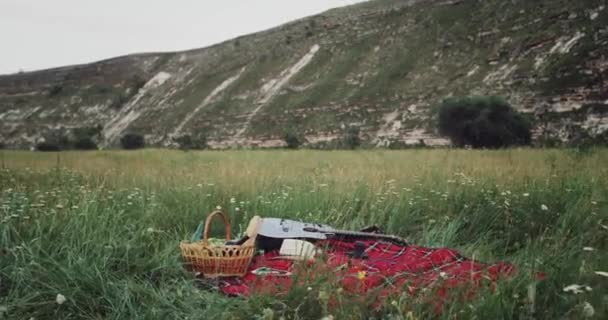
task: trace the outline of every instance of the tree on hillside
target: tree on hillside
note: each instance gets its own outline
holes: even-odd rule
[[[454,145],[460,147],[469,145],[474,148],[500,148],[518,145],[528,145],[531,141],[531,127],[527,120],[503,99],[499,97],[489,96],[491,97],[463,97],[446,99],[439,107],[439,118],[438,125],[440,134],[449,137]]]
[[[145,145],[145,140],[143,136],[139,134],[133,133],[129,133],[125,135],[120,139],[120,143],[123,149],[131,150],[143,148]]]
[[[297,134],[290,131],[283,133],[283,140],[286,144],[286,148],[291,149],[298,149],[303,143],[303,139],[300,138]]]

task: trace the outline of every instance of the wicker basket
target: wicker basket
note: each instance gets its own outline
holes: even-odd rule
[[[210,245],[208,241],[208,236],[210,224],[214,217],[218,216],[222,218],[224,224],[226,241],[230,239],[230,224],[226,216],[222,211],[216,210],[209,214],[205,221],[202,241],[197,242],[181,241],[180,246],[181,254],[185,262],[191,266],[194,271],[199,272],[206,278],[211,278],[237,276],[242,276],[246,274],[247,270],[255,251],[254,245],[253,241],[248,241],[241,245]]]

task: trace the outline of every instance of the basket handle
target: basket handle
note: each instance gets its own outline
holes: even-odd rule
[[[215,210],[209,214],[206,219],[204,225],[203,240],[202,238],[204,246],[208,245],[208,235],[211,222],[215,216],[217,216],[221,217],[224,224],[225,236],[226,240],[230,240],[231,227],[227,217],[226,216],[221,210]]]

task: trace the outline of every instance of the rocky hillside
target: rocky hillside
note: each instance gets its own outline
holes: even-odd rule
[[[121,136],[128,132],[144,134],[149,145],[172,146],[174,137],[205,135],[214,148],[242,146],[274,147],[283,144],[281,137],[286,130],[305,136],[310,146],[329,145],[350,127],[358,127],[364,143],[381,146],[391,143],[439,145],[449,143],[435,133],[433,106],[446,97],[456,95],[502,95],[533,120],[535,141],[542,143],[568,142],[581,137],[605,137],[608,130],[608,12],[606,0],[450,0],[421,0],[415,1],[378,0],[332,10],[266,31],[234,39],[211,47],[183,52],[126,56],[95,63],[34,72],[0,76],[0,140],[10,147],[29,148],[51,135],[80,128],[97,127],[102,133],[100,144],[106,147],[116,146]]]

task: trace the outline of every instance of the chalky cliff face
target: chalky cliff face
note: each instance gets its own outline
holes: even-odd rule
[[[150,145],[171,146],[175,137],[204,133],[214,148],[242,146],[274,147],[282,145],[281,136],[286,129],[304,135],[310,145],[320,145],[338,138],[351,126],[359,127],[362,139],[367,143],[380,146],[390,143],[440,145],[449,143],[436,134],[433,107],[447,96],[496,94],[505,96],[516,107],[529,115],[534,124],[535,140],[570,141],[581,135],[600,136],[608,130],[608,11],[605,0],[592,1],[549,0],[535,1],[520,0],[406,1],[374,1],[338,9],[287,24],[271,30],[234,39],[208,48],[168,54],[147,54],[122,57],[91,64],[0,77],[0,140],[10,147],[28,148],[57,131],[86,127],[100,127],[102,132],[101,145],[112,148],[127,131],[143,134]]]

